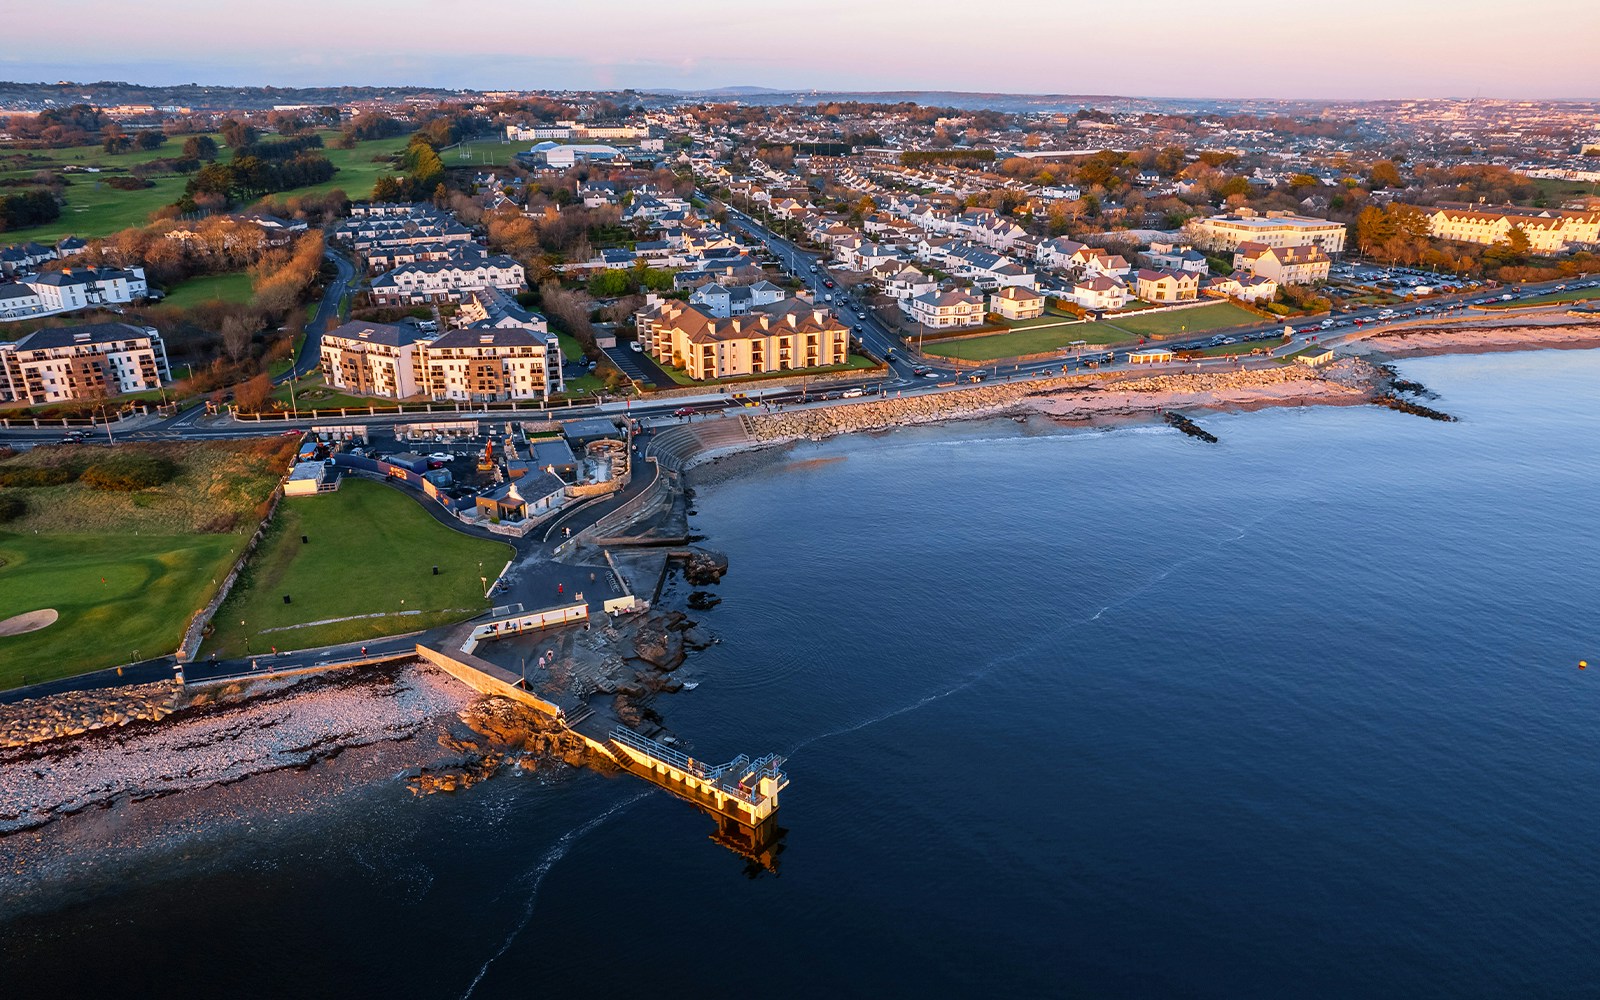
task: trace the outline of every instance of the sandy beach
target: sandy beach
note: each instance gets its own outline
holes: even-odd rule
[[[1476,325],[1469,327],[1407,328],[1352,335],[1340,346],[1358,352],[1368,348],[1395,358],[1441,354],[1497,352],[1542,349],[1588,349],[1600,347],[1600,323],[1576,322],[1564,317],[1563,321],[1546,324]]]

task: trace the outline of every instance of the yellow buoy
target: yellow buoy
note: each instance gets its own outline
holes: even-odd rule
[[[1578,665],[1580,669],[1586,669],[1587,665],[1587,660],[1580,660]]]

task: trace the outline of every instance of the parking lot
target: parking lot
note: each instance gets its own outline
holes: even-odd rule
[[[630,378],[647,386],[661,388],[670,388],[676,383],[662,371],[649,356],[642,351],[635,351],[624,342],[616,347],[603,349],[603,352],[613,365]]]

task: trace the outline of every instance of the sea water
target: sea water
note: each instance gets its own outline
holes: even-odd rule
[[[457,794],[413,799],[399,782],[169,848],[84,858],[77,878],[0,900],[0,980],[7,994],[510,997],[550,994],[684,996],[1591,996],[1600,991],[1600,855],[1590,841],[1600,812],[1600,351],[1553,351],[1404,361],[1402,373],[1431,387],[1454,424],[1368,407],[1321,407],[1196,416],[1221,442],[1210,446],[1161,426],[1079,431],[999,420],[808,444],[698,490],[692,527],[731,560],[716,609],[694,615],[722,639],[681,669],[699,688],[656,704],[699,759],[778,751],[789,755],[778,871],[753,869],[711,841],[708,818],[635,780],[584,773],[494,779]]]

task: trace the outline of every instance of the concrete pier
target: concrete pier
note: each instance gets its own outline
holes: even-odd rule
[[[598,714],[582,700],[562,697],[563,705],[528,690],[521,675],[478,656],[480,643],[583,619],[583,605],[510,615],[463,630],[451,641],[416,646],[416,654],[480,693],[504,697],[528,705],[583,739],[589,748],[615,762],[621,768],[689,802],[713,817],[718,827],[712,839],[768,869],[774,867],[783,832],[777,823],[780,792],[789,785],[782,756],[770,755],[754,759],[742,753],[726,763],[708,764],[619,724],[609,713]]]

